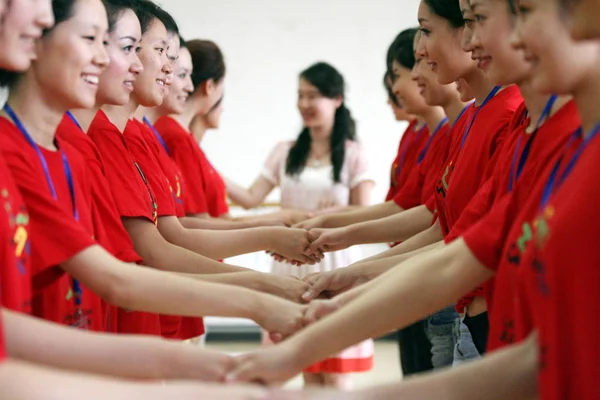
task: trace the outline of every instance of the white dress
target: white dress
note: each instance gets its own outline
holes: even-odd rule
[[[262,173],[263,177],[275,185],[279,186],[281,191],[281,208],[292,208],[313,211],[318,209],[319,202],[324,198],[333,198],[339,206],[349,205],[350,195],[350,190],[365,181],[372,181],[362,147],[357,142],[347,141],[346,146],[345,160],[341,173],[341,182],[337,183],[333,181],[333,166],[329,165],[317,167],[307,166],[298,176],[290,176],[285,173],[285,167],[288,154],[294,142],[281,142],[275,147],[268,158]],[[308,368],[307,372],[343,373],[368,371],[372,368],[373,360],[373,340],[367,340],[342,352],[336,356]],[[363,258],[360,249],[355,247],[340,251],[327,253],[324,259],[316,265],[306,265],[298,267],[285,263],[273,261],[271,272],[282,275],[291,275],[301,278],[311,273],[318,272],[324,272],[345,267]]]

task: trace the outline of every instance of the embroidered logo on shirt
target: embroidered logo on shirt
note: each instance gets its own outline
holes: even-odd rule
[[[28,239],[29,234],[27,229],[29,222],[29,216],[24,206],[21,207],[16,214],[13,206],[13,202],[9,191],[4,187],[0,192],[0,194],[4,202],[4,208],[8,216],[9,225],[14,231],[11,245],[14,249],[14,253],[17,261],[17,267],[20,274],[23,275],[26,273],[26,261],[30,254],[30,243]]]

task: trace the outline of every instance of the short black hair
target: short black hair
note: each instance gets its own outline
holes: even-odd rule
[[[412,69],[415,63],[414,48],[414,42],[416,34],[418,30],[417,28],[411,28],[404,30],[398,34],[388,49],[387,58],[387,65],[388,71],[392,72],[392,65],[393,61],[397,61],[402,66],[408,69]]]
[[[153,2],[148,0],[132,0],[133,4],[134,4],[132,8],[140,22],[142,34],[148,30],[152,22],[156,19],[160,21],[166,28],[167,32],[175,34],[179,34],[179,28],[172,16],[163,9]]]
[[[119,19],[124,11],[129,10],[133,10],[135,3],[133,0],[102,0],[107,12],[107,15],[109,28],[108,33],[113,32]]]

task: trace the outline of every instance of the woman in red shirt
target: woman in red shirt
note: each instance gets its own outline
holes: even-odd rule
[[[529,82],[533,90],[540,92],[572,93],[582,116],[584,136],[573,121],[573,110],[568,103],[539,127],[538,138],[533,142],[528,159],[542,156],[545,162],[531,164],[532,169],[524,169],[514,188],[486,218],[443,250],[415,258],[371,285],[375,290],[369,291],[319,323],[322,327],[308,328],[282,345],[277,356],[284,355],[295,361],[292,342],[321,343],[313,334],[322,329],[329,336],[335,319],[352,320],[346,313],[350,311],[366,332],[348,340],[360,340],[371,335],[368,330],[385,330],[389,315],[381,316],[381,320],[366,324],[363,312],[375,306],[378,295],[388,303],[391,296],[411,306],[392,313],[408,322],[422,313],[414,311],[428,301],[432,309],[491,276],[490,264],[474,255],[470,243],[490,244],[489,235],[484,235],[493,219],[501,223],[494,227],[510,230],[500,254],[492,248],[489,254],[502,264],[497,277],[507,274],[512,277],[512,291],[496,290],[497,297],[512,305],[513,320],[510,332],[520,344],[480,364],[421,382],[424,397],[433,397],[435,383],[454,382],[452,392],[479,399],[482,382],[479,377],[485,376],[484,387],[499,398],[511,397],[511,390],[525,390],[522,395],[535,393],[535,371],[538,365],[542,367],[540,388],[543,398],[596,398],[598,393],[594,364],[597,364],[596,321],[587,317],[598,311],[598,302],[591,297],[597,294],[597,253],[593,245],[595,224],[589,222],[592,215],[585,212],[598,197],[593,185],[598,157],[598,108],[597,95],[600,79],[597,67],[599,46],[597,42],[575,44],[569,38],[562,7],[556,1],[521,1],[522,38],[519,43],[532,61]],[[492,28],[499,18],[507,23],[508,4],[479,0],[476,15]],[[523,341],[536,328],[540,329],[541,365],[537,359],[535,340]],[[538,147],[541,138],[554,135],[564,137],[558,147],[553,139]],[[390,396],[415,392],[416,385],[406,385],[406,391],[390,391]],[[438,281],[429,293],[423,294],[422,282]],[[497,37],[502,30],[495,28],[496,40],[508,41],[509,32]],[[303,354],[313,354],[314,347],[300,345]],[[280,373],[283,365],[270,353],[269,363],[275,362]],[[257,377],[252,360],[247,366],[249,375]],[[455,294],[441,299],[442,286]],[[589,230],[581,237],[573,238],[573,232]],[[340,328],[345,335],[356,330],[345,326]],[[349,299],[343,295],[330,310]],[[467,382],[478,384],[465,389]],[[576,288],[575,277],[582,277]],[[388,328],[399,323],[395,318]],[[577,265],[578,273],[573,273],[573,265]],[[299,339],[304,333],[306,341]]]
[[[91,194],[86,167],[80,154],[67,144],[55,138],[55,131],[66,109],[92,106],[95,99],[97,78],[105,67],[107,60],[102,41],[104,32],[93,35],[92,46],[73,29],[73,25],[83,24],[85,29],[96,31],[103,28],[92,28],[95,23],[101,27],[105,24],[103,4],[92,3],[90,11],[78,2],[72,10],[67,7],[59,8],[55,19],[60,22],[51,30],[47,30],[39,45],[43,50],[38,52],[30,70],[18,76],[8,73],[2,74],[2,81],[11,83],[10,95],[2,119],[2,152],[26,203],[30,218],[32,244],[31,253],[34,296],[33,301],[33,314],[59,323],[97,330],[105,330],[105,319],[96,293],[111,302],[128,309],[198,316],[213,313],[203,307],[207,305],[200,297],[233,289],[238,289],[191,281],[175,276],[138,268],[117,260],[96,243],[91,219]],[[241,290],[240,294],[264,299],[278,309],[290,305],[297,310],[296,318],[301,319],[302,307],[253,292]],[[35,124],[39,115],[47,115],[44,124]],[[56,85],[56,75],[70,85]],[[245,305],[237,304],[231,310],[238,309],[242,315]],[[88,21],[86,16],[95,12],[97,20]],[[52,99],[47,99],[42,93],[53,92]],[[219,301],[217,307],[230,307]],[[192,302],[188,296],[197,297]]]
[[[82,372],[93,373],[123,378],[156,379],[187,378],[219,381],[230,364],[228,357],[210,354],[191,347],[183,347],[154,339],[122,338],[100,334],[92,334],[48,323],[26,315],[31,304],[30,247],[30,228],[36,229],[35,224],[30,224],[30,217],[19,192],[2,157],[0,157],[0,186],[3,205],[0,210],[0,285],[2,314],[0,320],[0,383],[3,395],[15,400],[26,400],[51,397],[66,399],[80,398],[80,391],[87,392],[89,398],[99,399],[108,396],[144,397],[149,399],[170,397],[195,398],[202,396],[241,396],[241,392],[234,389],[222,391],[197,385],[175,383],[167,389],[159,383],[145,384],[130,384],[106,378],[82,375]],[[100,2],[69,1],[65,2],[36,1],[35,8],[27,1],[13,0],[7,5],[0,1],[1,26],[3,33],[0,37],[0,68],[4,68],[1,74],[5,78],[7,70],[23,72],[31,63],[31,49],[22,38],[27,37],[35,42],[45,29],[50,31],[55,20],[60,26],[67,14],[72,22],[81,22],[81,16],[103,16],[103,10]],[[250,392],[245,387],[243,399]],[[45,35],[61,35],[54,31]],[[123,358],[115,365],[116,358]]]

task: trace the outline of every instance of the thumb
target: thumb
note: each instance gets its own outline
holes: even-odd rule
[[[255,379],[255,375],[253,373],[255,369],[252,362],[246,359],[241,359],[237,364],[231,371],[229,371],[225,377],[225,383],[238,383],[249,382]]]
[[[326,274],[321,274],[312,282],[311,282],[310,286],[307,291],[303,294],[302,298],[306,301],[310,301],[316,298],[324,291],[328,288],[329,284],[329,280]]]
[[[325,233],[318,236],[313,236],[315,235],[311,233],[313,239],[315,240],[312,240],[305,253],[306,254],[310,254],[310,255],[314,254],[320,250],[321,249],[325,251],[327,250],[327,241],[328,239]]]
[[[275,344],[276,344],[280,343],[283,339],[284,338],[282,334],[278,333],[269,333],[269,339]]]

